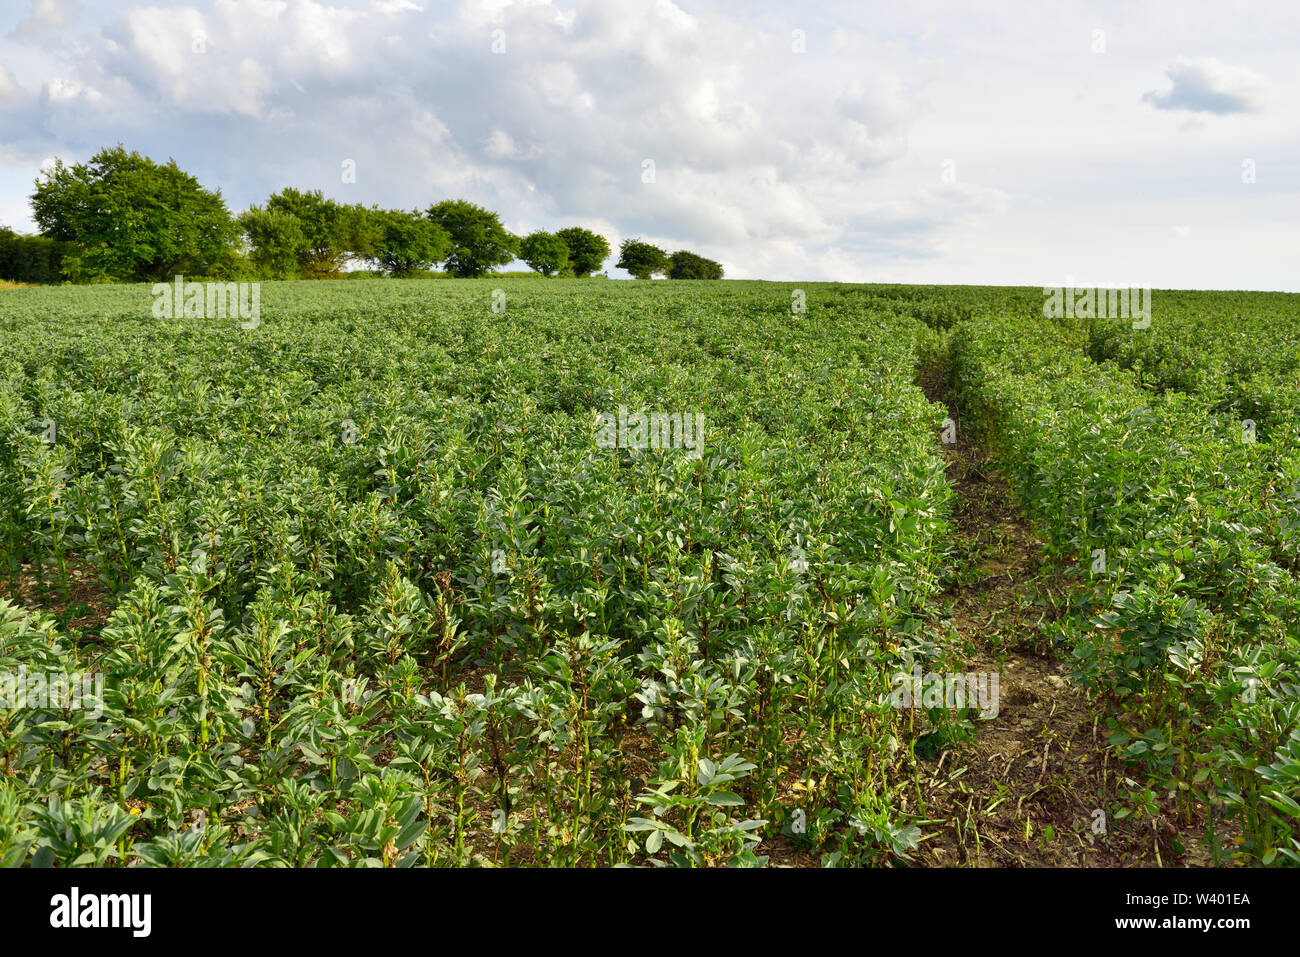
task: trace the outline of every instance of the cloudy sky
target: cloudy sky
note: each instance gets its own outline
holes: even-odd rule
[[[118,141],[161,161],[171,156],[239,211],[285,185],[320,189],[341,200],[409,209],[460,196],[493,207],[515,233],[587,224],[615,242],[635,235],[721,260],[730,278],[1052,285],[1060,284],[1300,290],[1300,57],[1300,5],[1290,2],[1006,2],[997,4],[728,0],[201,0],[143,3],[126,0],[5,0],[0,6],[0,224],[33,230],[27,198],[40,168],[54,157],[77,162]]]

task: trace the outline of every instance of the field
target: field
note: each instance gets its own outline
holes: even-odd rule
[[[154,318],[149,285],[25,288],[0,291],[0,780],[0,864],[133,866],[1094,865],[1300,864],[1300,296],[1155,291],[1150,329],[1113,319],[1044,319],[1042,289],[510,279],[262,283],[259,318]]]

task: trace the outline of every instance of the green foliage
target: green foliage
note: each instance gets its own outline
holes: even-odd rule
[[[767,859],[755,856],[753,849],[761,840],[760,829],[769,822],[760,819],[738,820],[735,814],[726,809],[746,806],[744,798],[728,788],[757,767],[732,753],[717,763],[701,756],[691,764],[669,763],[660,777],[650,782],[650,789],[638,796],[637,802],[650,810],[652,817],[633,817],[625,827],[627,831],[647,833],[643,849],[654,864],[663,864],[656,856],[663,849],[669,863],[679,867],[724,866],[761,866]],[[681,750],[688,755],[697,754],[704,735],[692,736],[683,728],[686,747]]]
[[[6,228],[0,227],[0,279],[16,282],[36,284],[58,283],[62,280],[62,260],[70,250],[70,245],[41,235],[23,235]]]
[[[723,278],[723,268],[721,264],[688,251],[678,251],[671,255],[666,277],[673,279],[707,279],[718,280]]]
[[[556,235],[542,231],[536,231],[521,239],[519,245],[519,257],[523,260],[535,271],[547,277],[563,272],[569,264],[569,250],[565,241]]]
[[[573,275],[580,277],[589,276],[601,267],[610,254],[611,250],[608,241],[602,236],[590,230],[576,226],[558,230],[555,235],[567,246],[569,257],[569,268]]]
[[[248,259],[264,277],[280,279],[296,277],[301,263],[305,260],[308,248],[302,220],[292,213],[265,209],[254,205],[238,217],[238,223],[250,249]]]
[[[888,703],[899,673],[962,668],[941,645],[952,501],[938,439],[947,416],[992,450],[1069,590],[1047,632],[1088,685],[1142,810],[1173,792],[1190,820],[1209,819],[1213,852],[1238,863],[1300,863],[1295,792],[1300,776],[1300,425],[1273,410],[1248,442],[1238,414],[1284,393],[1293,298],[1187,293],[1179,315],[1244,314],[1261,374],[1238,376],[1247,347],[1216,344],[1185,317],[1149,344],[1140,330],[1044,320],[1037,290],[730,282],[707,286],[510,278],[505,310],[494,309],[498,278],[438,282],[389,280],[264,283],[260,326],[193,318],[152,321],[148,285],[11,289],[0,293],[0,591],[0,672],[103,675],[102,710],[0,701],[0,862],[10,866],[430,866],[475,864],[761,866],[777,840],[831,866],[888,865],[912,859],[936,820],[918,786],[920,770],[971,734],[971,715]],[[600,415],[620,410],[704,414],[703,448],[603,446]],[[915,384],[920,365],[951,358],[956,408],[932,405]],[[1175,386],[1173,354],[1199,340],[1211,371]],[[49,614],[91,588],[96,615]]]
[[[445,259],[446,269],[459,278],[471,278],[481,276],[498,266],[507,264],[515,258],[519,247],[519,240],[502,227],[498,214],[464,200],[450,200],[437,203],[427,210],[427,217],[450,236],[452,247]]]
[[[670,265],[670,261],[665,251],[658,247],[635,238],[624,239],[620,247],[620,257],[615,267],[626,270],[637,279],[649,279],[653,274],[666,274]]]
[[[373,211],[371,218],[376,227],[376,238],[370,259],[389,276],[405,277],[426,271],[434,264],[443,260],[451,250],[451,240],[446,231],[417,212],[391,211]]]
[[[929,719],[883,705],[893,675],[926,650],[921,628],[941,569],[949,498],[935,439],[942,414],[913,384],[916,347],[932,333],[903,315],[863,313],[863,296],[848,287],[806,285],[818,325],[789,314],[789,287],[731,282],[706,299],[676,285],[512,278],[505,312],[491,311],[496,279],[439,281],[434,310],[427,281],[263,282],[261,326],[194,318],[152,321],[148,285],[12,289],[0,296],[0,594],[34,596],[22,606],[0,599],[0,669],[104,675],[103,710],[0,706],[0,859],[9,864],[388,866],[529,863],[559,865],[759,865],[799,810],[811,825],[803,847],[854,863],[899,860],[917,819],[910,745],[930,730]],[[705,414],[702,452],[598,446],[594,417],[620,407]],[[95,590],[96,622],[62,623],[36,609],[79,588]],[[51,445],[38,423],[57,424]]]
[[[172,160],[163,166],[120,145],[98,152],[88,163],[65,166],[60,159],[37,180],[31,199],[34,219],[47,237],[75,245],[62,259],[62,274],[75,281],[134,281],[170,279],[175,274],[206,275],[232,244],[236,228],[219,192],[206,190]]]
[[[1134,330],[1130,320],[1096,319],[1087,325],[1089,355],[1097,362],[1113,361],[1134,373],[1139,384],[1158,391],[1180,391],[1205,398],[1214,412],[1256,423],[1258,440],[1267,442],[1273,433],[1300,421],[1300,332],[1296,328],[1291,295],[1279,293],[1221,293],[1209,301],[1194,294],[1162,291],[1158,293],[1160,306],[1148,329]]]
[[[1212,830],[1234,817],[1243,835],[1233,857],[1271,863],[1300,853],[1300,832],[1273,782],[1287,779],[1289,741],[1300,721],[1294,676],[1300,666],[1295,629],[1300,613],[1295,519],[1300,516],[1300,495],[1288,492],[1300,477],[1297,422],[1274,421],[1269,440],[1245,441],[1242,421],[1216,411],[1222,395],[1213,390],[1151,392],[1140,387],[1134,371],[1096,364],[1042,321],[988,320],[954,327],[956,381],[968,418],[993,443],[1026,511],[1036,520],[1052,554],[1078,576],[1074,617],[1060,626],[1073,651],[1079,676],[1123,705],[1124,722],[1111,718],[1122,756],[1143,768],[1157,787],[1177,793],[1186,805],[1210,808]],[[1134,329],[1130,320],[1119,335],[1146,344],[1151,329]],[[1264,310],[1273,304],[1261,294],[1250,304]],[[1260,767],[1271,764],[1277,774],[1266,778]]]
[[[371,258],[379,232],[379,224],[375,222],[372,211],[359,204],[346,205],[327,198],[319,190],[304,192],[291,187],[270,196],[266,204],[266,212],[296,217],[303,241],[296,249],[299,275],[305,278],[328,278],[337,276],[349,260]],[[293,238],[292,228],[281,224],[276,227],[273,235],[274,261],[278,267]]]

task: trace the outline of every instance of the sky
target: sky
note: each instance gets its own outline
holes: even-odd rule
[[[465,198],[495,209],[513,233],[585,225],[616,243],[633,236],[718,259],[730,279],[1300,290],[1300,56],[1300,5],[1293,2],[909,2],[704,0],[210,0],[140,3],[123,0],[0,0],[0,225],[34,232],[28,199],[35,179],[54,158],[77,163],[118,142],[160,161],[173,158],[238,212],[286,186],[320,190],[341,201],[416,210],[446,198]]]

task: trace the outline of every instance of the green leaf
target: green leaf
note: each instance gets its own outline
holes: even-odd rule
[[[743,806],[745,802],[740,796],[728,791],[719,791],[705,796],[705,801],[710,805],[723,807],[730,806]]]

